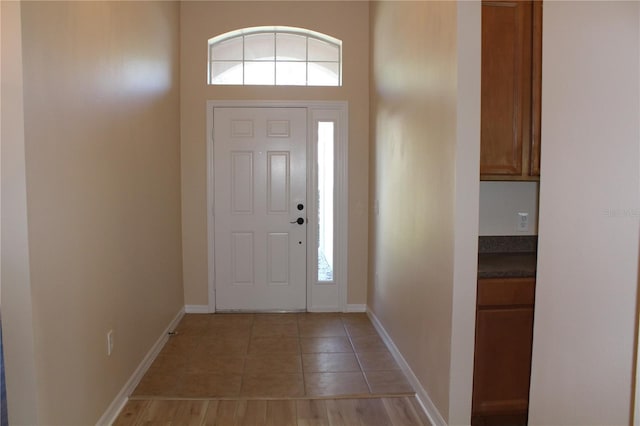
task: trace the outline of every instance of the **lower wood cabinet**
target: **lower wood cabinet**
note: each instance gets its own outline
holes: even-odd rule
[[[534,308],[535,278],[512,278],[508,279],[478,279],[478,297],[476,317],[476,330],[472,411],[472,424],[478,426],[508,424],[512,425],[526,424],[530,379]]]

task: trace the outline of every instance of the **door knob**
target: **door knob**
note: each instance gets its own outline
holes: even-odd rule
[[[300,217],[296,220],[289,223],[294,224],[296,223],[300,225],[304,224],[305,220],[301,217]]]

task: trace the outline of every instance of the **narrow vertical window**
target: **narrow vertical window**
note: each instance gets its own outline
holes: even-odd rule
[[[334,159],[335,125],[334,121],[318,121],[317,126],[318,143],[317,141],[318,199],[318,282],[332,282],[334,278]]]

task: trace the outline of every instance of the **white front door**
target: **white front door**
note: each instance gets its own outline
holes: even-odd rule
[[[307,217],[306,182],[307,110],[303,108],[216,108],[214,110],[214,239],[216,310],[304,310],[306,306],[306,227]]]

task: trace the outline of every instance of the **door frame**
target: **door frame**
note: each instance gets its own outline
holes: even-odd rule
[[[215,313],[215,283],[214,204],[215,200],[214,187],[214,108],[306,108],[307,114],[307,214],[310,219],[307,228],[307,261],[306,286],[307,312],[345,312],[347,308],[348,246],[348,101],[262,101],[208,100],[206,108],[206,125],[207,194],[206,215],[207,219],[208,309],[210,313]],[[332,283],[317,282],[317,251],[313,248],[318,246],[318,233],[314,232],[317,214],[316,199],[311,195],[317,192],[316,172],[317,156],[317,135],[314,131],[317,121],[333,121],[336,125],[334,180],[334,198],[334,279]]]

